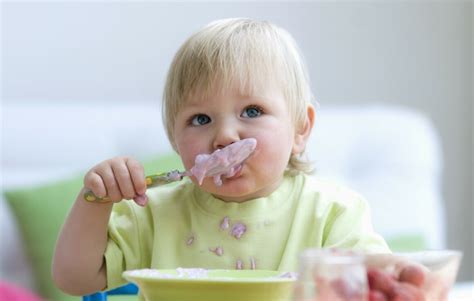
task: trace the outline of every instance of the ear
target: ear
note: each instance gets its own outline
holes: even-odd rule
[[[292,154],[299,154],[303,152],[305,148],[308,139],[311,133],[315,120],[316,114],[314,106],[310,103],[307,108],[307,114],[306,119],[303,126],[295,131],[294,143],[292,150]]]

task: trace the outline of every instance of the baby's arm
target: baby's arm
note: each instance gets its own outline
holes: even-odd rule
[[[106,285],[106,266],[104,256],[108,238],[107,233],[107,227],[113,204],[124,199],[134,199],[139,203],[146,203],[146,186],[145,177],[142,165],[136,160],[126,157],[117,157],[103,162],[92,168],[84,178],[84,187],[80,192],[64,224],[58,239],[53,260],[52,273],[55,284],[66,293],[74,295],[86,295],[104,289]],[[106,203],[95,203],[85,201],[83,195],[85,191],[90,189],[98,197],[108,196],[110,201]]]

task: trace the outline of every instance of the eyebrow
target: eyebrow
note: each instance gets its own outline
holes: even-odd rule
[[[205,97],[201,97],[203,96],[199,97],[191,97],[186,101],[184,102],[184,106],[198,106],[204,102],[205,102]]]
[[[186,103],[182,108],[182,111],[186,111],[195,110],[201,108],[203,106],[202,104],[198,102],[199,103],[193,102],[195,103],[191,102]]]
[[[200,107],[201,108],[202,106],[197,103],[192,103],[190,102],[192,101],[188,102],[184,105],[182,107],[180,110],[180,114],[186,114],[186,115],[190,114],[194,114],[197,112],[201,111]]]
[[[204,102],[205,104],[205,99],[202,97],[194,97],[184,103],[183,108],[185,108],[185,110],[191,110],[197,108],[199,108]],[[251,94],[253,95],[239,95],[239,97],[248,102],[257,102],[262,101],[271,102],[272,98],[264,95]]]

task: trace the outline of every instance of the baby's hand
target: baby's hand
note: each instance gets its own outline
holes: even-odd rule
[[[369,301],[425,301],[425,296],[422,288],[425,278],[424,271],[417,266],[413,265],[409,265],[403,268],[398,278],[394,277],[381,269],[372,267],[368,268],[369,296]]]
[[[116,157],[102,162],[88,171],[84,178],[84,187],[90,190],[98,197],[103,198],[107,197],[106,201],[113,202],[119,202],[124,199],[134,199],[137,204],[143,206],[147,203],[147,198],[145,194],[146,190],[146,184],[143,166],[135,159],[128,157]]]

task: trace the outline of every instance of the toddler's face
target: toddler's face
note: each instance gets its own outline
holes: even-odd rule
[[[199,154],[205,153],[209,154],[234,142],[246,138],[254,137],[258,141],[256,150],[245,163],[241,171],[231,178],[223,179],[222,186],[216,186],[211,178],[205,178],[201,188],[219,198],[228,201],[243,201],[267,195],[277,188],[281,181],[293,148],[295,134],[295,130],[288,111],[286,102],[281,92],[277,89],[268,88],[257,95],[248,96],[240,94],[238,89],[230,89],[220,94],[213,94],[204,99],[190,97],[177,116],[174,130],[176,146],[186,169],[190,169],[194,164],[195,157]]]

